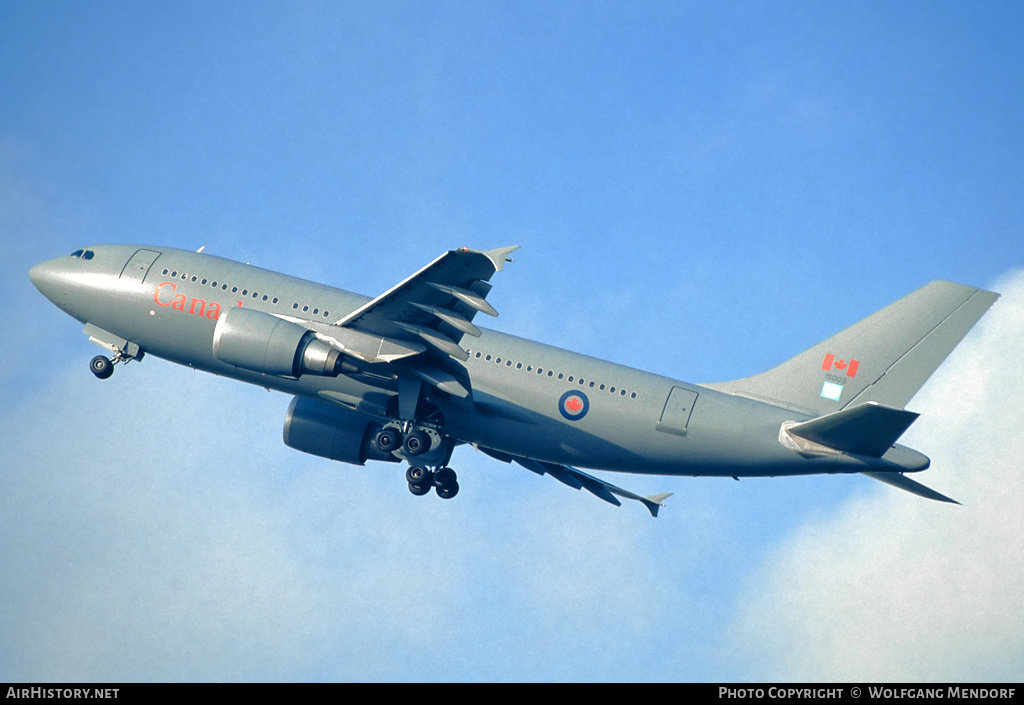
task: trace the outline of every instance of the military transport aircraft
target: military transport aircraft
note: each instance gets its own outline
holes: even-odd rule
[[[359,466],[370,460],[407,463],[406,479],[411,493],[454,497],[460,488],[449,462],[456,445],[468,444],[498,460],[516,464],[619,505],[618,497],[641,501],[655,517],[668,493],[643,498],[577,468],[673,476],[770,476],[858,472],[929,499],[955,501],[905,476],[928,468],[929,458],[895,442],[919,415],[902,408],[994,302],[996,293],[948,282],[935,281],[773,369],[743,380],[701,385],[686,383],[476,326],[475,314],[498,315],[487,300],[492,274],[503,269],[515,247],[480,252],[466,248],[449,251],[375,299],[202,253],[153,246],[107,245],[82,249],[33,267],[28,274],[37,288],[58,307],[85,324],[84,333],[112,355],[94,357],[89,365],[96,378],[109,378],[114,365],[153,356],[294,395],[284,422],[283,441],[294,449]]]

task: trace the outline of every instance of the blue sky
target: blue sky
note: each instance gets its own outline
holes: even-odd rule
[[[1014,361],[1024,356],[1024,140],[1022,99],[1024,10],[1016,3],[552,2],[5,2],[0,5],[0,283],[3,338],[0,500],[0,680],[1021,680],[1024,657],[1023,445],[1013,422],[1024,380]],[[937,506],[858,476],[751,481],[611,476],[636,492],[675,492],[657,521],[636,506],[617,508],[462,448],[454,457],[463,491],[455,502],[413,498],[393,468],[343,466],[292,452],[279,442],[287,398],[148,358],[100,384],[86,370],[95,349],[70,321],[32,288],[25,273],[35,262],[105,241],[197,248],[371,295],[385,290],[448,248],[522,245],[492,291],[499,329],[693,382],[751,375],[782,361],[934,278],[1000,290],[999,304],[909,407],[925,413],[905,439],[934,459],[925,481],[966,506]]]

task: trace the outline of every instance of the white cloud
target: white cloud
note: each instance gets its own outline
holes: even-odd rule
[[[924,414],[903,441],[931,456],[933,467],[918,478],[964,503],[962,507],[929,502],[886,486],[865,483],[865,493],[849,502],[840,514],[811,520],[770,554],[741,599],[742,610],[734,626],[737,644],[750,657],[754,678],[779,680],[890,681],[1020,680],[1024,673],[1024,440],[1019,416],[1024,391],[1024,273],[1018,272],[992,287],[1004,295],[964,343],[949,358],[909,407]]]
[[[456,456],[465,495],[451,502],[407,493],[400,466],[374,464],[361,468],[318,460],[283,447],[279,434],[287,397],[153,360],[120,368],[111,380],[97,382],[85,369],[90,350],[81,339],[74,362],[46,370],[53,378],[0,414],[0,437],[8,462],[0,480],[0,552],[4,557],[0,601],[0,675],[15,680],[216,680],[597,679],[624,662],[616,647],[645,640],[654,603],[679,600],[676,576],[635,544],[638,534],[656,538],[666,525],[651,520],[640,506],[610,507],[588,495],[465,450]]]

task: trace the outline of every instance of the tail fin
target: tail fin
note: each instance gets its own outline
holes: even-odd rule
[[[946,281],[934,281],[777,367],[755,376],[733,381],[704,385],[713,389],[758,399],[816,416],[872,401],[896,409],[902,409],[1000,295],[991,292]]]

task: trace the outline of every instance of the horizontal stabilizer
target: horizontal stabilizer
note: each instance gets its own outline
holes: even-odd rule
[[[960,504],[959,502],[940,493],[899,473],[887,472],[864,472],[862,474],[890,485],[922,497],[946,503]]]
[[[898,439],[918,417],[917,413],[892,408],[872,402],[862,404],[787,427],[786,431],[790,434],[833,449],[873,457],[880,457],[893,446]]]

